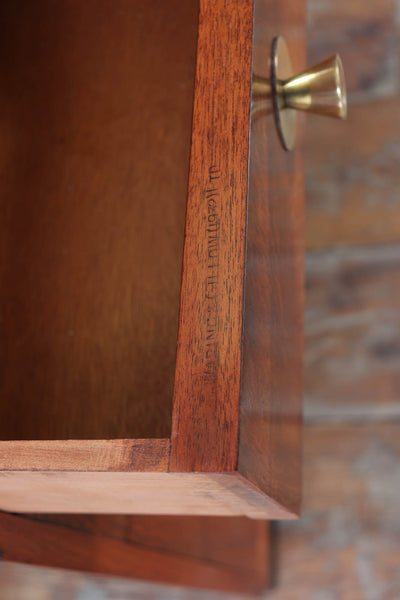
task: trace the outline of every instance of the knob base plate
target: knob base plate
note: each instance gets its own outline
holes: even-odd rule
[[[294,147],[296,136],[296,110],[285,106],[283,102],[283,96],[281,86],[281,82],[291,79],[294,75],[288,47],[284,38],[280,36],[276,36],[272,43],[270,73],[271,88],[272,96],[274,117],[278,134],[281,142],[285,150],[291,151]]]

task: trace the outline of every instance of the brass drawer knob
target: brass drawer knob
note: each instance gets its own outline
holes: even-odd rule
[[[263,97],[263,106],[267,106],[270,97],[269,106],[274,115],[279,136],[284,148],[288,150],[293,150],[296,134],[296,111],[299,110],[344,119],[347,113],[346,88],[342,63],[339,56],[335,55],[309,68],[298,75],[294,75],[288,47],[283,37],[279,36],[273,40],[271,58],[270,82],[256,77],[253,83],[253,96],[256,100]]]

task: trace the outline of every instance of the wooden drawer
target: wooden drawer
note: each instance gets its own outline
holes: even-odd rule
[[[1,474],[0,507],[16,511],[245,515],[261,518],[288,518],[298,514],[303,285],[302,263],[303,223],[301,154],[283,152],[268,119],[258,115],[249,125],[253,38],[253,69],[257,75],[267,74],[271,38],[277,32],[288,35],[299,63],[303,58],[303,8],[283,7],[271,1],[256,2],[254,28],[252,3],[202,2],[199,21],[197,3],[122,1],[118,3],[64,1],[56,4],[44,1],[2,3],[4,103],[2,293]]]
[[[20,0],[1,4],[3,96],[1,306],[2,329],[0,431],[0,509],[10,512],[88,514],[126,514],[202,518],[210,541],[215,528],[206,517],[229,516],[223,531],[228,546],[236,518],[291,519],[299,515],[302,370],[303,259],[303,178],[301,136],[295,151],[287,154],[281,147],[270,116],[251,112],[251,83],[254,76],[268,76],[271,41],[275,35],[284,33],[292,50],[296,69],[304,66],[304,7],[302,2],[201,0],[197,2],[124,0],[114,2],[66,0],[61,2]],[[65,557],[53,563],[49,552],[32,551],[21,558],[18,545],[3,547],[4,558],[78,568]],[[266,558],[266,524],[237,519],[251,532],[246,552]],[[82,558],[82,568],[138,576],[138,566],[127,572]],[[18,517],[3,516],[0,532],[26,531]],[[47,527],[70,526],[72,517],[41,516]],[[266,564],[257,580],[249,567],[243,589],[266,582]],[[99,540],[99,530],[77,520],[75,529]],[[109,523],[117,517],[98,516],[95,523]]]

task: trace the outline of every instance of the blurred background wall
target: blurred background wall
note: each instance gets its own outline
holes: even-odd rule
[[[309,64],[339,50],[345,66],[350,105],[347,122],[339,123],[325,119],[308,119],[306,141],[306,249],[305,384],[304,511],[300,522],[280,527],[277,590],[270,597],[288,600],[340,600],[344,599],[397,600],[400,596],[400,198],[400,0],[308,0]]]
[[[309,64],[340,51],[345,67],[350,103],[348,121],[340,122],[308,117],[306,143],[306,256],[304,510],[300,521],[279,526],[275,536],[275,589],[265,596],[274,600],[400,600],[400,160],[400,0],[308,0]],[[0,566],[0,597],[9,600],[123,600],[144,598],[217,598],[217,594],[191,593],[148,585],[17,566]]]
[[[339,50],[344,63],[350,102],[348,120],[343,123],[322,119],[308,119],[306,141],[306,249],[305,384],[304,510],[300,522],[282,527],[275,598],[322,600],[362,599],[369,600],[400,600],[400,190],[400,2],[396,0],[308,0],[309,64]]]
[[[341,54],[345,67],[350,107],[347,121],[339,123],[325,119],[308,119],[306,141],[306,249],[305,380],[304,511],[300,522],[280,527],[277,590],[271,594],[272,598],[306,600],[398,600],[400,595],[400,339],[400,0],[308,0],[309,64],[337,51]]]

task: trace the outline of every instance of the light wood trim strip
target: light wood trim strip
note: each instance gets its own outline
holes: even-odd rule
[[[12,441],[0,441],[0,471],[44,471],[48,470],[61,471],[131,471],[139,472],[148,471],[165,472],[168,468],[169,447],[170,439],[137,439],[135,440],[88,440]]]

